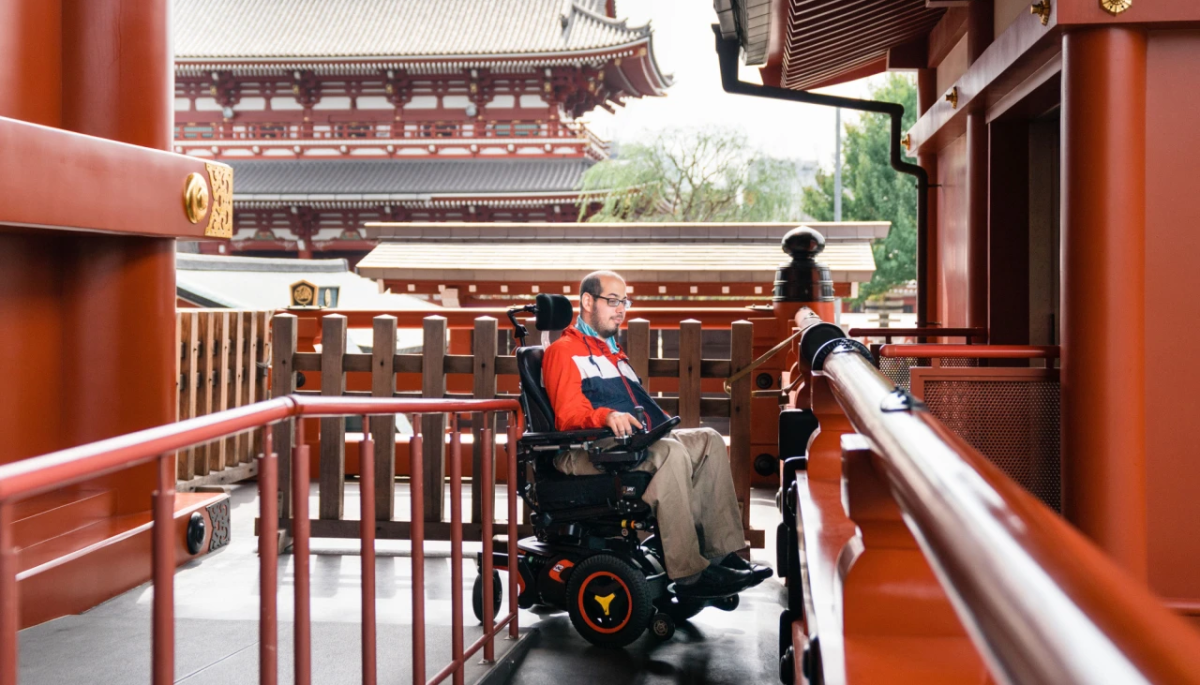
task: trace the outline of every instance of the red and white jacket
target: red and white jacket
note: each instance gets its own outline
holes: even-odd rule
[[[608,414],[614,411],[633,413],[636,406],[642,406],[645,410],[647,429],[667,420],[666,415],[642,386],[623,351],[612,352],[604,340],[584,334],[573,326],[564,331],[561,337],[546,349],[542,364],[543,382],[555,414],[556,429],[563,431],[604,427]]]

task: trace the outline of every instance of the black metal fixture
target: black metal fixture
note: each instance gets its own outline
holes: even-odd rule
[[[189,554],[194,555],[199,553],[205,539],[206,527],[203,515],[198,512],[193,512],[189,519],[186,530],[186,543]]]
[[[928,197],[929,181],[927,171],[918,165],[902,161],[902,122],[904,106],[894,103],[826,95],[743,82],[738,79],[738,58],[740,46],[737,39],[723,39],[720,25],[713,25],[723,88],[728,93],[791,101],[888,115],[891,119],[890,144],[890,163],[893,170],[916,177],[918,187],[917,210],[917,278],[918,286],[916,310],[918,327],[925,327],[929,324],[926,279],[923,267],[928,248]]]

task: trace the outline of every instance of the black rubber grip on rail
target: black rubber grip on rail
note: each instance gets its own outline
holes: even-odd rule
[[[818,351],[831,341],[846,338],[845,334],[841,328],[835,324],[822,322],[813,326],[804,332],[800,342],[800,356],[811,368]]]

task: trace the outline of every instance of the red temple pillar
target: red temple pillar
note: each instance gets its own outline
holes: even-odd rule
[[[1146,35],[1129,28],[1106,27],[1073,31],[1064,38],[1062,209],[1063,410],[1064,514],[1134,576],[1145,579],[1147,570],[1145,439],[1144,283],[1145,269]]]
[[[175,239],[131,236],[102,236],[74,234],[68,254],[75,264],[64,286],[68,294],[65,322],[64,364],[70,384],[64,407],[72,443],[82,443],[174,421],[175,327]],[[173,139],[173,62],[169,20],[170,0],[62,0],[63,38],[63,127],[78,132],[165,151]],[[154,468],[150,466],[126,475],[122,490],[138,499],[153,486]],[[144,508],[145,502],[119,500],[120,508],[130,510]],[[139,189],[130,188],[130,202],[136,202]]]
[[[967,326],[986,328],[988,324],[988,268],[989,130],[984,113],[981,109],[968,114],[966,135],[967,153],[967,202],[968,206],[967,277]],[[972,2],[968,10],[967,45],[967,64],[973,64],[993,41],[993,15],[991,2]]]

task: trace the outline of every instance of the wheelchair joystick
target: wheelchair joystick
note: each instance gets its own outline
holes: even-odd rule
[[[637,429],[640,434],[646,432],[645,415],[645,409],[641,406],[635,406],[634,409],[633,415],[641,425],[641,429]]]

